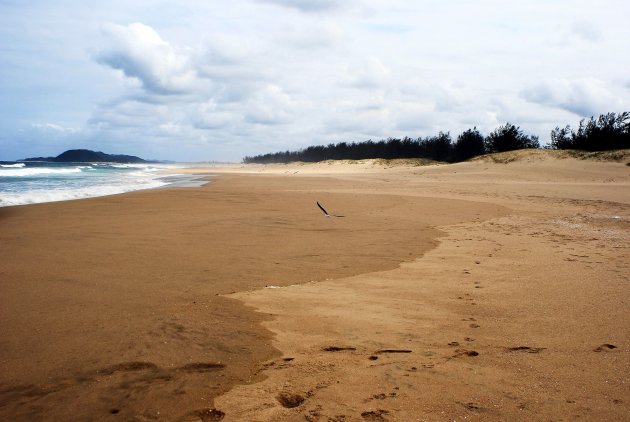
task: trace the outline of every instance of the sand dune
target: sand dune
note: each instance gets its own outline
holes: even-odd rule
[[[328,163],[190,169],[220,175],[202,188],[163,189],[87,200],[0,209],[0,325],[3,334],[0,352],[0,418],[7,420],[402,420],[524,420],[593,419],[623,420],[630,411],[628,279],[630,272],[630,167],[621,162],[583,160],[551,155],[422,167],[410,162]],[[314,202],[319,201],[344,219],[325,219]]]

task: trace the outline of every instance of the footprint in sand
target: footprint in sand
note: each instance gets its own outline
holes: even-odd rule
[[[308,422],[314,422],[319,421],[322,415],[322,407],[321,405],[317,405],[312,409],[308,410],[308,411],[304,416],[305,420]]]
[[[377,422],[386,421],[385,416],[390,414],[387,410],[379,409],[378,410],[372,411],[366,411],[361,413],[362,418],[366,421],[373,422]]]
[[[102,369],[97,371],[98,374],[111,375],[117,372],[130,372],[148,370],[154,371],[159,369],[159,367],[153,363],[147,362],[135,361],[137,362],[125,362],[113,365]]]
[[[294,408],[299,406],[306,400],[302,395],[288,392],[280,392],[276,397],[277,401],[285,408]]]
[[[199,362],[195,363],[190,363],[176,369],[180,371],[191,373],[202,373],[216,370],[225,368],[225,365],[220,363],[208,363]]]
[[[393,398],[397,396],[397,392],[392,392],[388,394],[382,393],[376,394],[365,400],[364,401],[365,403],[369,402],[373,400],[384,400],[388,398]]]
[[[546,348],[533,347],[525,346],[517,346],[515,347],[509,347],[505,349],[510,352],[523,352],[535,354],[539,353],[546,349]]]
[[[334,346],[331,346],[323,348],[323,351],[331,352],[348,351],[354,351],[357,349],[354,347],[344,347]]]
[[[474,357],[479,355],[479,352],[473,350],[461,349],[457,349],[456,351],[455,349],[455,354],[451,357],[455,358],[456,357],[465,356]]]
[[[616,349],[617,347],[616,345],[610,344],[602,344],[593,350],[593,351],[598,352],[606,351]]]
[[[475,412],[480,412],[486,409],[483,408],[483,407],[478,404],[473,402],[469,402],[465,403],[457,402],[466,408],[467,410]]]
[[[275,370],[288,368],[291,367],[290,361],[291,362],[296,358],[290,357],[285,357],[280,360],[276,361],[267,362],[262,365],[262,370],[275,369]]]
[[[377,354],[381,354],[400,353],[412,353],[412,351],[407,349],[382,349],[374,352],[375,356]]]

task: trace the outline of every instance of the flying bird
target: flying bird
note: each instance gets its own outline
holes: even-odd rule
[[[341,218],[339,217],[344,217],[343,215],[339,215],[329,214],[323,207],[319,202],[316,202],[318,207],[321,209],[324,214],[326,218],[335,217]]]

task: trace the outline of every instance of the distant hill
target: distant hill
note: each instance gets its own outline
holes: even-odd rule
[[[107,154],[99,151],[95,151],[84,149],[75,149],[66,151],[55,157],[38,157],[28,158],[19,161],[37,161],[58,162],[62,163],[67,162],[76,162],[80,163],[85,162],[103,162],[126,163],[143,163],[148,161],[135,156],[116,154]]]

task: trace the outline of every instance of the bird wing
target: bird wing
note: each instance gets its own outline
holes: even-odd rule
[[[323,211],[325,215],[329,215],[327,211],[321,206],[319,202],[316,202],[319,208]]]

